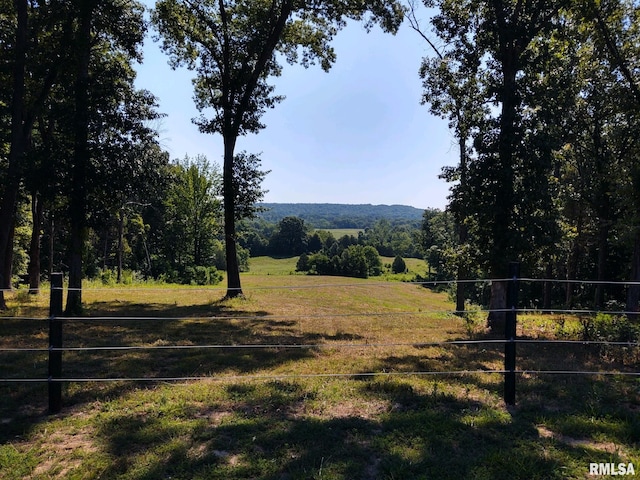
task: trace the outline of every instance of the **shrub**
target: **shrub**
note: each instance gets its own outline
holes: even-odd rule
[[[635,324],[625,316],[619,316],[601,313],[599,313],[594,317],[585,317],[581,319],[582,331],[582,339],[588,341],[617,342],[630,342],[632,343],[640,341],[640,325]],[[625,358],[633,358],[638,359],[633,355],[633,351],[637,355],[637,349],[619,345],[610,345],[604,344],[600,346],[600,352],[603,357],[625,362]]]
[[[100,270],[99,275],[100,279],[103,285],[115,285],[117,278],[116,272],[110,269]]]
[[[404,273],[407,271],[407,267],[405,262],[403,258],[401,256],[397,255],[394,260],[391,266],[392,272],[392,273],[396,274],[400,273]]]
[[[296,267],[296,271],[309,271],[310,266],[309,261],[309,257],[306,253],[302,253],[304,254],[301,254],[297,262]]]

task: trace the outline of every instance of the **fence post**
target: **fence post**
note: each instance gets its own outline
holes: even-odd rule
[[[60,412],[62,405],[62,386],[61,382],[53,380],[61,378],[62,374],[62,351],[52,349],[58,349],[62,347],[62,321],[58,318],[63,312],[63,273],[52,273],[51,278],[49,324],[49,353],[48,376],[48,389],[49,413],[54,414]]]
[[[507,309],[505,327],[505,372],[504,395],[504,400],[507,405],[515,405],[516,383],[515,373],[516,365],[516,333],[517,311],[519,283],[518,278],[520,274],[520,262],[509,262],[509,279],[507,293]]]

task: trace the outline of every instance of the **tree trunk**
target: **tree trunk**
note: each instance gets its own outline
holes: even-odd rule
[[[499,186],[495,192],[493,219],[493,243],[491,257],[490,274],[495,278],[505,277],[506,272],[507,260],[514,260],[518,254],[514,251],[515,237],[516,233],[513,229],[514,187],[514,153],[515,122],[517,105],[516,92],[516,61],[513,57],[503,60],[503,71],[502,108],[500,120],[500,131],[498,143],[498,155],[497,182]],[[502,310],[506,308],[506,287],[503,282],[493,282],[491,290],[490,310]],[[503,334],[506,321],[506,312],[490,312],[487,320],[487,324],[493,334]]]
[[[458,280],[456,290],[456,310],[457,314],[461,314],[465,311],[466,289],[466,284],[460,281],[466,279],[466,274],[463,269],[463,267],[459,266],[458,271]]]
[[[235,189],[233,183],[233,169],[235,142],[235,137],[231,138],[225,136],[224,141],[224,145],[225,151],[224,155],[223,178],[224,223],[226,263],[227,273],[227,290],[226,297],[231,298],[242,296],[241,284],[237,254],[235,223]]]
[[[41,261],[40,262],[41,250],[41,237],[43,210],[43,202],[38,193],[34,192],[32,195],[32,216],[33,222],[31,239],[30,243],[28,275],[29,273],[29,294],[38,294],[40,287]]]
[[[5,250],[4,265],[4,271],[0,272],[0,276],[2,276],[5,280],[5,284],[1,287],[4,289],[12,289],[12,282],[13,252],[13,245],[15,233],[15,222],[13,222],[10,229],[9,234],[8,243],[10,247]]]
[[[598,250],[597,273],[597,280],[602,283],[606,278],[606,273],[608,250],[609,226],[608,222],[601,222],[598,233]],[[594,299],[594,308],[597,310],[603,309],[604,305],[605,294],[604,284],[601,283],[597,283]]]
[[[17,16],[17,20],[12,79],[11,124],[11,142],[9,154],[7,172],[2,200],[0,204],[0,310],[7,309],[3,289],[11,287],[11,262],[13,250],[13,230],[15,226],[15,216],[20,178],[20,164],[25,151],[28,138],[23,124],[24,118],[25,74],[28,26],[28,9],[27,0],[14,0]]]
[[[106,271],[108,267],[109,243],[109,226],[107,225],[104,229],[104,235],[103,256],[103,266],[101,270]]]
[[[571,250],[567,262],[567,267],[566,280],[575,280],[577,275],[579,258],[581,253],[580,242],[582,237],[583,221],[583,212],[581,206],[578,214],[576,228],[576,236],[572,243]],[[570,282],[566,282],[565,299],[565,309],[571,309],[573,305],[573,297],[574,285]]]
[[[124,241],[124,208],[121,208],[119,212],[118,238],[118,250],[117,273],[117,283],[120,284],[122,280],[123,257]]]
[[[463,257],[458,257],[457,273],[456,302],[456,311],[460,313],[465,312],[465,305],[467,284],[460,281],[468,278],[467,263],[467,259]],[[466,143],[468,134],[466,130],[459,132],[459,155],[460,163],[459,167],[460,173],[460,185],[463,190],[466,188],[467,178],[467,166]],[[459,245],[464,246],[468,240],[468,229],[464,222],[465,213],[458,210],[456,214],[456,228],[458,232],[458,241]],[[461,205],[457,208],[463,208]]]
[[[49,269],[48,267],[49,280],[51,280],[51,276],[54,270],[54,266],[55,264],[54,260],[55,240],[54,236],[55,228],[55,224],[53,212],[50,214],[49,225]]]
[[[503,281],[493,281],[491,284],[491,294],[489,308],[490,310],[487,321],[487,325],[493,334],[504,334],[506,322],[507,294],[507,284]]]
[[[543,299],[542,308],[545,310],[549,310],[551,307],[552,287],[553,283],[552,281],[545,281],[543,287]],[[550,261],[546,267],[545,276],[547,280],[550,280],[553,275],[553,265]]]
[[[82,310],[82,262],[86,232],[86,170],[88,159],[88,143],[89,101],[88,97],[91,30],[91,23],[94,4],[93,0],[86,0],[80,3],[80,10],[78,39],[76,43],[77,53],[77,66],[75,88],[75,126],[74,155],[71,176],[70,221],[71,225],[70,231],[69,276],[69,288],[65,311],[66,315],[79,315]]]

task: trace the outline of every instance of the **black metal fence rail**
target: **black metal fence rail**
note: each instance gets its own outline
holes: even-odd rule
[[[314,378],[343,378],[364,377],[461,375],[482,374],[500,374],[504,376],[504,402],[510,406],[516,403],[516,376],[525,374],[548,375],[615,375],[640,377],[640,371],[549,370],[517,369],[517,344],[540,344],[604,346],[639,348],[639,342],[517,339],[517,315],[524,312],[582,314],[601,313],[617,314],[636,313],[611,311],[556,309],[536,309],[518,308],[518,294],[520,287],[519,265],[512,262],[509,271],[509,278],[495,280],[465,280],[465,282],[507,282],[507,309],[480,310],[480,312],[500,312],[506,314],[504,339],[458,340],[435,342],[387,343],[379,342],[327,344],[317,343],[292,344],[282,343],[242,344],[162,345],[145,345],[62,347],[63,325],[70,322],[157,321],[185,320],[185,317],[66,317],[62,315],[63,285],[63,274],[53,274],[51,279],[48,348],[0,348],[0,353],[48,353],[48,378],[0,378],[0,383],[47,383],[50,413],[58,413],[62,407],[62,385],[66,383],[99,382],[159,382],[211,380]],[[341,349],[387,347],[391,348],[410,347],[419,348],[462,345],[504,345],[504,369],[485,369],[434,371],[341,373],[276,374],[268,375],[253,374],[228,375],[218,378],[207,376],[135,377],[94,378],[82,377],[63,377],[62,360],[64,352],[128,351],[143,351],[212,349],[219,350],[274,349]],[[343,318],[369,316],[427,315],[461,313],[454,311],[427,311],[417,312],[371,312],[318,315],[310,316]],[[206,317],[208,319],[263,319],[266,317],[236,316]],[[269,316],[269,320],[278,319],[308,318],[308,315]],[[422,285],[441,284],[452,284],[456,281],[418,282]],[[267,288],[322,288],[322,284],[313,286],[271,287]],[[635,282],[615,282],[627,286]],[[526,279],[526,281],[552,281],[548,280]],[[349,284],[370,287],[369,284]]]

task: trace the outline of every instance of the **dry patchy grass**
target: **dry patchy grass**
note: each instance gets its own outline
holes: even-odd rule
[[[224,288],[189,287],[95,288],[84,291],[87,316],[144,316],[138,320],[71,320],[65,323],[64,346],[154,346],[156,350],[65,352],[64,375],[83,377],[205,377],[194,382],[106,383],[68,383],[64,389],[64,410],[60,415],[46,416],[46,384],[1,385],[0,478],[79,478],[336,479],[449,478],[587,478],[588,462],[633,461],[640,468],[639,384],[627,378],[528,375],[518,379],[518,406],[507,409],[502,402],[502,377],[494,373],[410,375],[415,372],[501,369],[502,345],[426,346],[422,343],[468,338],[468,325],[460,318],[445,313],[453,308],[446,295],[407,283],[298,275],[244,275],[245,298],[223,301]],[[518,347],[520,368],[626,368],[620,364],[606,364],[589,348],[522,345]],[[0,346],[42,347],[48,340],[45,320],[0,319]],[[522,316],[518,334],[533,338],[554,338],[570,331],[572,319],[552,320],[548,317]],[[46,355],[12,353],[1,358],[4,376],[46,376]],[[11,314],[46,316],[47,292],[24,304],[13,303]],[[178,350],[158,347],[220,344],[236,347]],[[478,324],[473,338],[487,338]],[[237,348],[249,344],[269,347]]]

